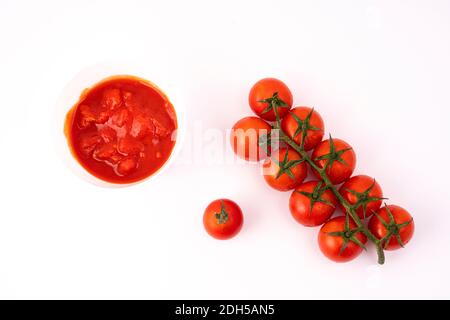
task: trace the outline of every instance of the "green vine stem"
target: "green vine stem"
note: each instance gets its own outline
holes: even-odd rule
[[[326,167],[322,168],[318,167],[303,147],[299,145],[287,135],[285,133],[281,128],[279,116],[275,106],[274,110],[276,117],[276,122],[273,126],[274,129],[279,131],[279,139],[283,141],[299,153],[302,157],[313,169],[317,171],[325,184],[334,194],[346,210],[357,226],[364,235],[375,245],[379,264],[384,264],[385,258],[384,251],[382,245],[382,241],[375,237],[361,220],[356,212],[355,208],[347,202],[339,192],[335,185],[332,183],[326,173]],[[306,137],[306,132],[303,132],[302,142]]]

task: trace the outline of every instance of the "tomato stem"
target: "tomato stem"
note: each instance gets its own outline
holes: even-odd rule
[[[346,199],[341,195],[336,187],[327,176],[326,171],[327,165],[325,168],[321,168],[315,164],[315,163],[306,151],[302,145],[299,145],[284,132],[281,128],[280,118],[277,112],[275,112],[276,118],[276,122],[273,127],[274,129],[279,130],[279,138],[299,153],[302,157],[313,169],[317,171],[325,184],[334,194],[345,209],[347,213],[353,220],[364,235],[372,242],[373,242],[376,248],[379,264],[384,264],[385,258],[382,242],[374,236],[360,218],[356,212],[356,208],[346,201]],[[304,136],[302,140],[306,140]]]

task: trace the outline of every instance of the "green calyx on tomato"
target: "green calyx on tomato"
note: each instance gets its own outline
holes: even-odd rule
[[[321,182],[320,180],[314,188],[312,193],[311,193],[304,191],[293,191],[295,192],[305,196],[309,198],[310,200],[310,210],[309,215],[311,215],[313,210],[313,207],[316,202],[320,202],[330,206],[334,208],[334,204],[327,200],[323,198],[322,197],[323,193],[329,189],[322,181]]]
[[[356,237],[356,234],[362,231],[361,227],[350,228],[350,225],[349,214],[346,214],[345,219],[344,231],[330,232],[329,231],[328,235],[333,236],[342,237],[343,241],[343,242],[342,246],[338,255],[341,255],[344,251],[350,241],[354,243],[360,247],[365,250],[367,250],[363,243]]]
[[[278,109],[279,107],[284,108],[290,108],[290,107],[286,102],[279,98],[278,93],[279,92],[275,92],[272,97],[263,99],[264,100],[259,100],[258,102],[266,103],[269,105],[260,113],[264,114],[267,113],[272,110],[273,110],[275,114],[278,114]]]
[[[388,207],[385,202],[385,207],[386,211],[388,214],[389,218],[389,222],[386,222],[378,213],[374,211],[374,214],[385,228],[386,228],[387,232],[387,233],[380,241],[384,246],[385,250],[386,249],[390,241],[394,235],[397,240],[399,245],[403,248],[404,248],[404,244],[401,238],[400,233],[400,229],[401,229],[409,225],[414,220],[412,219],[403,223],[397,224],[393,215],[389,207]]]
[[[343,154],[347,151],[351,150],[353,148],[347,148],[337,151],[336,150],[331,134],[330,134],[329,138],[330,152],[327,154],[317,157],[316,160],[327,160],[327,162],[323,169],[325,171],[328,167],[332,167],[333,163],[337,161],[345,165],[348,165],[344,159],[342,158],[342,154]]]
[[[297,182],[297,180],[291,170],[292,168],[301,163],[304,162],[304,159],[293,160],[289,160],[288,157],[288,152],[285,152],[284,158],[281,162],[276,159],[271,159],[279,166],[279,170],[275,178],[276,179],[278,179],[281,175],[286,174],[292,179]]]
[[[293,111],[291,114],[298,126],[292,137],[294,139],[301,133],[302,135],[301,146],[300,146],[303,150],[305,142],[308,130],[316,131],[320,131],[323,130],[310,124],[311,117],[314,111],[313,107],[304,120],[300,119]]]
[[[228,213],[225,208],[224,202],[222,199],[221,204],[221,208],[220,212],[215,214],[215,218],[217,219],[217,225],[224,224],[228,221],[228,217],[229,217]]]
[[[373,178],[373,183],[364,191],[362,192],[358,192],[354,190],[346,188],[344,189],[348,192],[356,196],[357,200],[353,207],[355,210],[361,207],[363,212],[363,217],[365,220],[366,216],[366,212],[367,204],[374,201],[386,200],[388,198],[368,196],[370,195],[369,194],[372,190],[376,184],[376,180],[374,179]]]

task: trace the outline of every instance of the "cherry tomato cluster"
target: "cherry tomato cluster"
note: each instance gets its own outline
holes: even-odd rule
[[[371,177],[364,175],[353,175],[356,163],[356,155],[352,147],[343,140],[330,137],[324,140],[324,123],[319,113],[313,109],[305,106],[293,107],[293,99],[291,91],[282,81],[272,78],[266,78],[259,81],[251,88],[249,96],[249,105],[257,117],[246,117],[238,121],[233,127],[231,133],[231,142],[234,152],[240,157],[249,161],[262,161],[263,176],[269,186],[279,191],[292,191],[289,201],[289,209],[294,219],[300,224],[310,227],[321,226],[318,237],[319,246],[324,255],[334,261],[341,262],[349,261],[357,257],[366,247],[368,240],[374,243],[377,249],[379,263],[384,263],[384,250],[393,250],[404,246],[412,237],[414,230],[414,222],[410,214],[404,209],[395,205],[383,205],[383,194],[380,185]],[[305,182],[310,167],[316,178]],[[340,209],[335,217],[332,217],[338,207]]]

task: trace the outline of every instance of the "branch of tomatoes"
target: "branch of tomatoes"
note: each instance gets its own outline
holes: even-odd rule
[[[236,154],[249,161],[259,161],[264,159],[263,168],[264,179],[273,188],[279,191],[293,190],[289,202],[290,211],[296,221],[308,227],[321,226],[318,238],[320,250],[330,259],[339,262],[350,261],[366,249],[365,244],[368,240],[374,243],[380,265],[385,262],[384,250],[393,250],[402,247],[411,239],[414,229],[413,219],[406,210],[398,206],[392,205],[381,207],[383,198],[381,188],[374,178],[363,175],[353,175],[356,161],[355,151],[345,141],[331,138],[323,141],[324,125],[323,120],[315,110],[307,107],[292,107],[293,99],[289,89],[280,79],[266,78],[257,82],[250,91],[249,104],[258,117],[247,117],[240,120],[232,127],[231,143]],[[310,166],[318,179],[304,182],[307,176],[307,164]],[[344,211],[344,216],[332,217],[337,205]],[[367,225],[364,220],[371,216]],[[255,150],[255,139],[257,152],[250,152]],[[307,153],[312,150],[312,154]]]
[[[373,242],[376,247],[379,264],[384,264],[385,260],[384,250],[383,249],[381,240],[377,239],[370,231],[367,227],[361,220],[356,212],[355,206],[348,203],[342,196],[334,184],[330,180],[326,173],[326,167],[322,168],[318,167],[301,145],[299,145],[288,136],[281,128],[281,120],[278,115],[276,121],[273,127],[274,130],[279,130],[278,137],[301,155],[304,160],[315,170],[317,171],[328,189],[332,191],[342,205],[346,209],[346,214],[350,216],[356,224],[359,230],[366,235],[369,240]],[[302,132],[303,137],[302,141],[305,141],[306,133]]]

